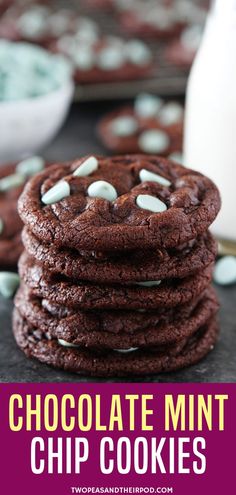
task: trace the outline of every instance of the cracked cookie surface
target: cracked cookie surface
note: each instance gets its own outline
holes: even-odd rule
[[[22,192],[28,177],[20,174],[17,167],[21,162],[17,163],[12,163],[0,166],[0,269],[9,269],[11,270],[16,269],[18,260],[23,250],[23,247],[21,239],[21,233],[23,225],[18,213],[18,206],[17,208],[18,199]]]
[[[97,127],[97,131],[103,145],[114,153],[142,153],[143,151],[140,142],[141,136],[147,131],[153,130],[163,132],[166,138],[166,144],[160,154],[163,156],[167,156],[174,152],[181,152],[183,145],[183,118],[179,119],[179,122],[166,125],[162,124],[157,115],[156,117],[142,117],[137,114],[132,107],[126,107],[110,112],[101,118]],[[119,135],[114,130],[114,126],[116,122],[123,119],[130,119],[137,125],[132,132],[128,133],[128,135]]]
[[[218,335],[218,325],[214,317],[187,340],[170,348],[170,346],[161,348],[157,351],[139,350],[125,354],[115,351],[101,352],[90,351],[84,348],[72,348],[64,347],[58,343],[57,339],[48,339],[47,335],[28,324],[16,308],[13,317],[13,329],[16,340],[19,346],[28,357],[37,359],[42,362],[67,371],[85,375],[110,377],[114,376],[118,377],[134,375],[142,375],[153,374],[163,372],[173,371],[196,363],[212,350],[216,342]]]

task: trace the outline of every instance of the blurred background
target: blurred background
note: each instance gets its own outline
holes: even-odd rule
[[[145,151],[167,155],[174,153],[181,161],[183,112],[184,99],[188,74],[201,39],[209,2],[205,0],[75,0],[60,1],[0,0],[0,162],[19,160],[34,153],[42,153],[47,160],[67,160],[87,153],[126,152]],[[34,50],[40,46],[52,54],[64,56],[69,63],[74,83],[74,92],[69,81],[69,68],[57,63],[61,84],[52,80],[52,59],[44,59],[41,51]],[[17,44],[22,49],[17,51]]]

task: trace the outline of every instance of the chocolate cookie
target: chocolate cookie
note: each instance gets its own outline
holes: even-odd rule
[[[70,279],[58,273],[47,270],[24,252],[19,261],[19,273],[21,278],[24,282],[31,290],[32,294],[51,300],[58,304],[75,308],[88,309],[155,309],[161,306],[166,307],[171,307],[188,302],[195,298],[209,286],[212,276],[213,266],[211,265],[195,275],[190,276],[183,279],[168,279],[160,281],[147,282],[148,286],[143,286],[133,280],[133,285],[111,285],[96,285],[91,282],[86,282]]]
[[[99,137],[106,148],[117,153],[142,153],[142,152],[167,156],[172,153],[182,151],[183,133],[183,119],[184,113],[183,108],[178,102],[172,101],[166,103],[161,99],[152,95],[143,94],[138,96],[134,103],[134,106],[128,106],[109,113],[102,118],[99,123],[97,129]]]
[[[61,53],[69,58],[72,62],[74,69],[74,78],[78,83],[83,84],[123,81],[138,79],[143,79],[151,74],[156,66],[152,52],[148,45],[142,41],[135,39],[126,40],[119,37],[111,36],[97,36],[89,43],[81,41],[77,34],[61,37],[57,42],[50,45],[50,49],[54,52]]]
[[[126,253],[122,252],[113,253],[113,252],[94,253],[90,252],[80,252],[67,248],[58,248],[48,244],[42,244],[29,230],[25,228],[22,235],[23,243],[28,254],[43,265],[44,267],[73,279],[87,280],[92,282],[103,283],[121,283],[134,281],[139,282],[153,279],[154,280],[176,278],[182,278],[193,274],[203,269],[215,261],[217,250],[217,243],[209,232],[198,238],[176,249],[135,250]]]
[[[55,9],[48,5],[44,5],[37,3],[28,5],[26,1],[26,4],[17,4],[8,9],[0,21],[0,31],[2,35],[6,34],[7,39],[11,39],[17,41],[25,41],[30,43],[34,43],[47,48],[51,42],[68,33],[76,31],[79,18],[71,9],[59,8]]]
[[[166,159],[155,156],[137,155],[126,155],[112,158],[93,157],[83,158],[69,164],[58,164],[32,178],[27,184],[19,201],[19,211],[21,218],[33,234],[44,243],[52,243],[56,246],[94,251],[166,248],[175,247],[195,238],[206,231],[215,218],[220,208],[220,197],[216,186],[206,177]]]
[[[205,2],[198,1],[190,2],[187,0],[157,0],[135,0],[128,5],[125,1],[114,0],[117,5],[121,2],[123,5],[120,10],[120,21],[125,30],[133,34],[146,37],[160,38],[165,40],[176,37],[180,34],[185,27],[194,24],[204,24],[206,19],[207,9]]]
[[[124,311],[74,311],[70,309],[52,304],[48,301],[32,296],[25,286],[21,286],[15,298],[15,305],[22,316],[27,322],[52,338],[62,339],[69,343],[102,350],[109,349],[123,349],[174,344],[188,338],[208,321],[218,309],[218,303],[213,289],[208,289],[201,298],[186,305],[178,307],[173,311],[160,308],[159,311],[150,312]]]
[[[177,39],[177,40],[172,41],[166,49],[164,55],[167,62],[172,65],[186,69],[187,67],[187,69],[191,66],[193,61],[196,54],[196,52],[188,49],[182,45],[181,41]]]
[[[19,346],[28,357],[36,358],[42,362],[67,371],[94,376],[104,376],[107,378],[111,376],[143,375],[176,370],[194,364],[204,357],[214,347],[218,334],[218,326],[214,317],[181,345],[177,344],[173,348],[164,346],[152,351],[144,350],[134,350],[130,352],[123,352],[111,351],[100,353],[87,350],[82,347],[75,348],[71,347],[66,347],[60,344],[57,339],[48,339],[47,334],[28,324],[24,318],[20,315],[19,311],[15,308],[13,319],[13,329],[16,340]]]
[[[35,173],[43,169],[45,164],[43,159],[39,157],[33,157],[18,163],[4,165],[0,166],[0,268],[8,269],[12,269],[16,268],[17,262],[23,249],[21,238],[22,222],[19,217],[17,210],[17,203],[20,195],[28,178]]]

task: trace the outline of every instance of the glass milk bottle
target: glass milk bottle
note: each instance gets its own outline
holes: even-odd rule
[[[184,152],[186,166],[193,168],[208,175],[218,186],[222,197],[222,210],[212,227],[212,231],[220,241],[225,251],[236,253],[236,0],[214,0],[207,21],[201,45],[195,60],[190,74],[187,91]]]

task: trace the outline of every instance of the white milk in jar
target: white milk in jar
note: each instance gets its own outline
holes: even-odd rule
[[[212,228],[213,233],[220,239],[236,243],[236,0],[215,0],[208,18],[202,42],[192,68],[188,84],[187,93],[184,149],[185,161],[186,166],[193,168],[208,175],[218,186],[222,196],[222,209]]]

